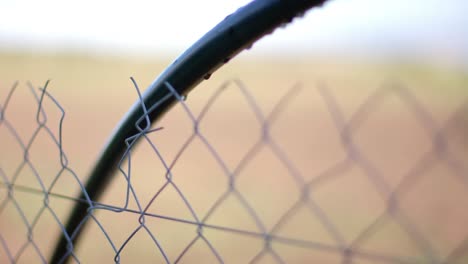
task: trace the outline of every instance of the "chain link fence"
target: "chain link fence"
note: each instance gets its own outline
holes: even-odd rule
[[[440,107],[424,103],[419,97],[428,91],[411,89],[399,83],[388,83],[368,93],[355,88],[345,91],[335,90],[323,83],[313,86],[296,84],[277,97],[261,93],[268,99],[262,101],[256,89],[236,79],[222,84],[210,96],[200,97],[196,88],[189,100],[166,82],[166,87],[179,102],[154,128],[146,117],[153,107],[140,103],[145,114],[135,125],[140,132],[124,141],[128,148],[119,165],[119,172],[100,201],[76,199],[82,192],[86,198],[83,180],[69,166],[62,139],[65,110],[47,90],[47,85],[38,89],[28,84],[29,103],[16,105],[15,94],[28,91],[15,83],[0,103],[0,258],[2,263],[46,263],[59,235],[63,232],[70,242],[75,234],[65,234],[64,222],[73,203],[87,203],[89,224],[79,246],[69,245],[68,254],[77,263],[114,262],[169,263],[421,263],[466,263],[468,259],[468,184],[467,161],[468,101],[464,92],[461,104]]]

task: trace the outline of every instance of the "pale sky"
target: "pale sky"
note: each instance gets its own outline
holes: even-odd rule
[[[95,53],[150,53],[155,54],[162,53],[179,54],[228,14],[249,1],[245,0],[201,0],[195,1],[183,0],[162,1],[126,0],[86,0],[76,1],[54,0],[0,0],[0,49],[55,50],[75,51]],[[255,48],[267,53],[309,52],[332,53],[383,54],[392,53],[413,56],[438,56],[464,61],[468,60],[468,1],[464,0],[332,0],[321,9],[312,10],[302,19],[258,43]]]

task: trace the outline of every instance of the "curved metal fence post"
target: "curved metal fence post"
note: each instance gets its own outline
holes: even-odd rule
[[[156,104],[160,103],[149,115],[151,122],[155,121],[162,117],[167,110],[177,101],[164,86],[168,82],[176,89],[177,93],[185,95],[198,84],[243,50],[252,46],[255,41],[272,32],[278,27],[291,22],[295,17],[303,15],[310,8],[322,5],[327,0],[258,0],[248,4],[227,17],[194,44],[168,67],[151,85],[142,96],[142,100],[148,108]],[[117,165],[126,149],[125,139],[139,133],[136,123],[144,114],[140,101],[137,101],[123,118],[108,141],[89,176],[85,189],[78,199],[88,201],[87,203],[76,203],[66,224],[66,234],[61,234],[50,259],[51,263],[60,263],[68,261],[73,248],[79,241],[80,235],[85,227],[89,212],[88,211],[93,202],[99,200],[101,195],[112,179],[112,177],[117,169]],[[162,98],[169,98],[162,102]]]

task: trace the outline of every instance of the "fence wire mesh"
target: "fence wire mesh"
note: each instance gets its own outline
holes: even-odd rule
[[[154,128],[145,115],[135,125],[140,132],[124,141],[128,148],[119,165],[119,171],[101,201],[77,200],[78,192],[86,193],[82,181],[69,166],[62,140],[62,128],[65,111],[46,89],[29,86],[31,103],[15,105],[16,83],[0,104],[0,139],[2,152],[0,162],[0,258],[2,263],[46,263],[59,234],[65,232],[64,223],[73,203],[87,203],[89,225],[79,246],[69,244],[68,253],[76,263],[112,262],[193,263],[333,263],[466,263],[468,259],[468,185],[466,140],[468,109],[468,99],[446,111],[429,107],[418,98],[419,94],[401,84],[389,83],[360,98],[345,99],[324,83],[311,87],[297,84],[277,98],[269,98],[267,107],[262,106],[252,88],[237,79],[223,84],[209,97],[193,99],[199,103],[193,105],[168,82],[165,87],[179,102]],[[155,107],[140,103],[146,115]],[[65,234],[70,241],[75,234]]]

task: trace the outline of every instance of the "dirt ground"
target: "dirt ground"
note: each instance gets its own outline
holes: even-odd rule
[[[345,61],[321,58],[282,60],[242,57],[218,72],[191,93],[186,102],[190,115],[179,103],[157,125],[164,128],[147,136],[158,151],[147,142],[142,142],[132,153],[131,170],[124,161],[122,168],[131,175],[131,185],[136,195],[127,198],[128,181],[118,173],[103,197],[102,203],[122,207],[128,202],[127,208],[139,212],[147,207],[146,212],[154,215],[141,218],[141,213],[119,212],[97,209],[75,254],[82,263],[112,262],[118,250],[121,262],[159,263],[164,261],[164,255],[173,263],[188,248],[180,261],[184,263],[217,263],[217,255],[227,263],[244,263],[256,258],[261,263],[275,263],[280,259],[288,263],[382,263],[426,263],[430,260],[466,263],[468,256],[466,249],[468,213],[467,156],[468,103],[467,76],[464,71],[407,63]],[[134,76],[143,90],[170,61],[164,58],[159,61],[90,57],[74,55],[51,56],[3,54],[0,61],[0,105],[5,109],[5,99],[15,80],[21,80],[0,120],[0,165],[3,185],[0,191],[0,262],[8,261],[8,252],[21,263],[37,262],[49,256],[60,230],[57,219],[64,222],[74,201],[55,196],[46,201],[31,189],[39,190],[53,186],[51,193],[72,197],[79,191],[78,179],[83,182],[111,131],[138,95],[127,77]],[[44,128],[34,134],[44,116],[37,114],[37,102],[27,87],[27,79],[35,86],[43,85],[48,78],[52,78],[48,90],[65,110],[62,147],[67,156],[68,165],[77,175],[62,170],[59,148]],[[48,117],[46,123],[56,138],[61,112],[46,97],[43,108]],[[202,118],[198,119],[208,100],[228,80],[228,85]],[[24,151],[11,131],[11,125],[26,147],[32,138],[27,157],[34,169],[26,164]],[[16,189],[9,194],[4,179],[29,189]],[[190,114],[198,121],[199,133],[195,134]],[[171,166],[172,182],[168,184],[166,166]]]

